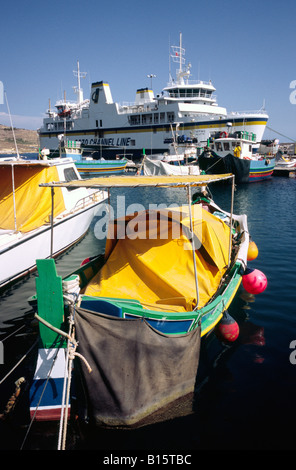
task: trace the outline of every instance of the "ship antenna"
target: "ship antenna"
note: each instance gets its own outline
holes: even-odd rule
[[[85,78],[87,74],[86,72],[80,72],[79,63],[79,61],[77,61],[77,70],[73,70],[74,76],[78,77],[77,78],[77,82],[78,86],[74,88],[75,93],[79,94],[78,95],[77,102],[79,104],[81,104],[83,100],[83,90],[81,89],[80,82],[80,78]]]
[[[182,48],[182,33],[180,33],[180,41],[179,46],[171,46],[172,50],[171,58],[172,58],[174,62],[179,64],[179,68],[177,71],[177,83],[181,81],[183,77],[183,70],[182,66],[185,62],[185,57],[184,59],[185,53],[185,49]]]
[[[180,53],[180,59],[179,72],[181,75],[182,71],[182,34],[180,31],[180,47],[179,45]]]

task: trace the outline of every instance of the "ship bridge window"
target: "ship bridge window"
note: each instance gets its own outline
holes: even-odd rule
[[[159,113],[154,113],[154,123],[156,123],[156,125],[159,121]]]
[[[216,145],[216,151],[222,151],[222,146],[221,142],[217,142]]]
[[[230,149],[230,147],[229,142],[225,142],[224,145],[224,149],[225,151],[229,151]]]
[[[173,97],[178,97],[178,89],[173,89],[169,91],[169,96],[175,98]]]
[[[160,123],[166,122],[165,121],[165,114],[166,113],[162,112],[160,114]]]

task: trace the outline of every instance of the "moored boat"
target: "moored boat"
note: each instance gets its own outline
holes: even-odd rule
[[[261,141],[258,151],[259,154],[263,155],[276,156],[279,150],[279,140],[277,139],[271,139],[269,140],[265,139]]]
[[[296,157],[285,155],[281,155],[277,160],[276,158],[276,162],[274,170],[274,175],[279,176],[283,176],[287,175],[292,177],[295,175],[296,171]]]
[[[102,157],[100,158],[94,158],[90,156],[83,156],[83,149],[80,141],[71,141],[66,139],[62,136],[58,152],[51,153],[49,149],[43,149],[40,153],[40,158],[54,158],[58,153],[60,158],[71,157],[79,173],[84,176],[92,175],[93,176],[117,174],[123,174],[127,165],[128,161],[126,158],[118,158],[111,160],[107,160]]]
[[[55,183],[47,185],[56,188],[65,185],[69,188],[80,187],[104,188],[143,187],[186,188],[189,202],[181,206],[174,205],[130,214],[109,223],[105,253],[82,264],[77,271],[63,280],[57,275],[54,260],[37,260],[39,276],[36,281],[36,294],[31,303],[37,302],[37,317],[40,322],[41,345],[38,356],[38,364],[31,390],[31,414],[38,419],[52,419],[61,416],[61,424],[68,415],[72,364],[75,353],[82,361],[75,370],[81,372],[87,412],[94,423],[100,426],[131,428],[166,419],[163,411],[183,397],[193,395],[198,366],[201,340],[208,335],[223,318],[245,275],[245,286],[257,287],[256,293],[265,290],[266,282],[263,273],[246,272],[250,242],[246,215],[233,215],[234,177],[230,174],[217,176],[115,177],[93,179],[63,184]],[[215,204],[204,188],[207,184],[227,179],[232,179],[232,200],[230,213],[225,211]],[[52,371],[51,385],[44,400],[40,401],[44,381],[50,370]],[[52,368],[52,357],[59,357],[58,369]],[[76,398],[83,401],[80,388],[76,387]],[[47,373],[40,378],[41,365]],[[65,330],[64,318],[71,319]],[[198,191],[191,197],[191,189],[197,187]],[[71,352],[64,341],[67,337]],[[72,329],[75,323],[75,338]]]
[[[265,156],[254,152],[254,142],[256,142],[256,135],[245,132],[235,132],[230,134],[223,132],[212,136],[209,140],[208,146],[199,158],[200,169],[210,174],[212,173],[217,174],[228,172],[234,173],[236,184],[244,183],[248,183],[260,181],[268,179],[272,176],[275,165],[275,156]]]
[[[81,179],[71,158],[67,158],[48,160],[29,160],[13,157],[0,160],[0,173],[1,177],[0,202],[0,290],[8,287],[11,283],[24,276],[36,268],[36,258],[56,256],[78,241],[87,231],[99,205],[107,198],[107,193],[103,191],[96,192],[81,188],[70,191],[65,188],[59,188],[56,192],[52,203],[50,190],[40,187],[41,183],[56,181],[68,181],[74,179]]]
[[[200,175],[200,170],[198,164],[190,164],[178,163],[176,164],[168,163],[164,160],[154,160],[146,157],[142,163],[139,170],[140,174],[142,174],[146,176],[151,175]]]
[[[116,160],[106,160],[103,158],[98,159],[94,159],[90,157],[85,157],[80,160],[74,161],[76,167],[80,174],[84,176],[88,176],[92,175],[93,176],[119,174],[123,174],[127,166],[128,160],[124,158]]]

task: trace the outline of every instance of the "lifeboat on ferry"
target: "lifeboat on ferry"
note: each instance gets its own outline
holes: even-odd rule
[[[71,110],[68,108],[63,106],[59,106],[57,110],[58,110],[58,116],[61,117],[69,117],[71,114]]]

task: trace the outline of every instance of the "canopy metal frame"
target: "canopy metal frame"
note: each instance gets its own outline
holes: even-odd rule
[[[191,239],[193,258],[195,283],[196,297],[196,309],[198,309],[199,298],[198,285],[198,279],[195,252],[195,238],[193,235],[193,228],[191,202],[191,187],[198,186],[205,186],[211,183],[223,181],[231,179],[232,186],[231,191],[230,229],[229,242],[229,252],[228,267],[230,267],[232,246],[232,225],[234,201],[234,191],[235,187],[234,180],[234,175],[230,174],[225,174],[221,175],[205,175],[177,176],[147,176],[113,176],[69,181],[71,182],[56,182],[39,184],[42,186],[51,188],[52,205],[51,220],[51,258],[53,253],[53,232],[54,227],[53,223],[54,217],[54,187],[78,188],[83,187],[94,189],[97,188],[110,190],[111,188],[128,187],[134,188],[151,186],[156,187],[165,187],[176,188],[185,187],[187,190],[190,224]]]

